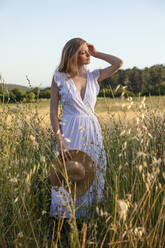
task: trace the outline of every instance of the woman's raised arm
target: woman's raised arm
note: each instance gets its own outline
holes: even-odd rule
[[[111,55],[96,51],[96,50],[93,45],[88,43],[88,47],[89,51],[92,56],[103,60],[111,64],[111,66],[109,66],[104,69],[100,69],[100,75],[98,79],[98,81],[101,81],[111,76],[117,71],[118,71],[121,66],[123,65],[123,61],[119,58]]]

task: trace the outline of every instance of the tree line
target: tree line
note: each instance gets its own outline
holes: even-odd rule
[[[142,96],[147,95],[145,96],[154,95],[165,95],[165,65],[161,64],[157,64],[150,67],[145,67],[144,69],[140,69],[134,66],[132,69],[121,69],[109,78],[102,81],[100,85],[100,91],[98,96],[103,97],[103,96],[108,97],[120,97],[123,93],[130,96],[138,96],[139,94]],[[6,89],[4,84],[0,84],[0,102],[18,102],[22,101],[27,102],[32,102],[39,98],[50,98],[50,88],[40,89],[38,87],[28,90],[27,91],[19,88],[16,88],[9,91],[4,89]]]
[[[149,67],[145,67],[144,69],[140,69],[136,67],[134,67],[131,69],[127,69],[123,70],[121,69],[111,77],[106,79],[101,82],[100,87],[100,95],[103,95],[105,92],[105,96],[113,96],[113,92],[115,96],[120,96],[123,87],[126,88],[126,92],[130,95],[136,96],[140,94],[140,95],[144,96],[144,95],[148,96],[149,95],[165,95],[165,65],[161,64],[160,64]],[[117,92],[115,90],[119,85],[121,86]]]
[[[4,102],[4,103],[8,102],[9,103],[20,102],[24,102],[28,103],[29,102],[33,102],[40,98],[45,98],[49,99],[50,97],[50,88],[46,88],[42,90],[37,87],[30,90],[24,90],[20,88],[16,88],[9,91],[7,89],[4,85],[0,85],[0,102]]]

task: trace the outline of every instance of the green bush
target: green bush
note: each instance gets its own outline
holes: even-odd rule
[[[12,96],[14,101],[18,101],[18,102],[23,100],[24,99],[26,95],[26,91],[24,90],[18,89],[20,88],[16,88],[11,91],[13,93]],[[14,98],[15,96],[15,100]]]
[[[36,87],[29,92],[31,92],[35,94],[35,98],[39,98],[40,93],[40,89],[37,87]]]
[[[31,92],[27,93],[26,94],[25,101],[28,102],[33,102],[34,101],[36,96],[35,93]]]
[[[165,82],[160,83],[162,84],[156,85],[153,89],[153,94],[156,95],[165,95]]]
[[[154,96],[165,95],[165,82],[162,82],[161,84],[154,86],[149,85],[142,93],[141,95],[144,96],[144,95],[147,96],[151,95]]]
[[[16,96],[13,91],[10,91],[9,96],[9,102],[12,103],[16,101]]]
[[[50,96],[50,89],[43,89],[45,90],[41,90],[40,93],[39,97],[42,98],[48,98],[49,100]]]

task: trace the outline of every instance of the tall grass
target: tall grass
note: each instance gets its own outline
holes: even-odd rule
[[[73,218],[66,224],[63,219],[56,220],[49,217],[49,213],[51,196],[50,192],[51,188],[49,178],[49,168],[54,158],[56,142],[52,129],[41,125],[42,120],[39,114],[38,104],[16,104],[14,110],[8,105],[2,105],[1,109],[0,128],[0,192],[1,196],[0,205],[0,246],[4,248],[13,247],[90,247],[94,248],[99,247],[161,247],[165,247],[165,127],[165,114],[146,105],[144,97],[136,109],[136,117],[132,126],[126,121],[117,121],[112,116],[111,120],[114,124],[109,127],[102,126],[102,131],[108,164],[105,178],[106,184],[104,194],[104,199],[102,203],[93,207],[93,213],[92,218],[88,221],[84,219],[77,221]],[[124,108],[130,109],[135,107],[134,99],[127,98]]]

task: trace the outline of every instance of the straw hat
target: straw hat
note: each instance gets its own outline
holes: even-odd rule
[[[71,155],[72,158],[64,162],[61,156],[62,155],[57,156],[53,162],[53,166],[50,167],[50,180],[51,184],[56,190],[61,186],[63,187],[69,192],[68,184],[66,182],[66,177],[68,176],[69,181],[69,185],[73,196],[75,191],[77,197],[79,197],[86,193],[89,189],[93,182],[95,175],[96,171],[94,162],[85,152],[77,150],[68,150],[68,151]]]

